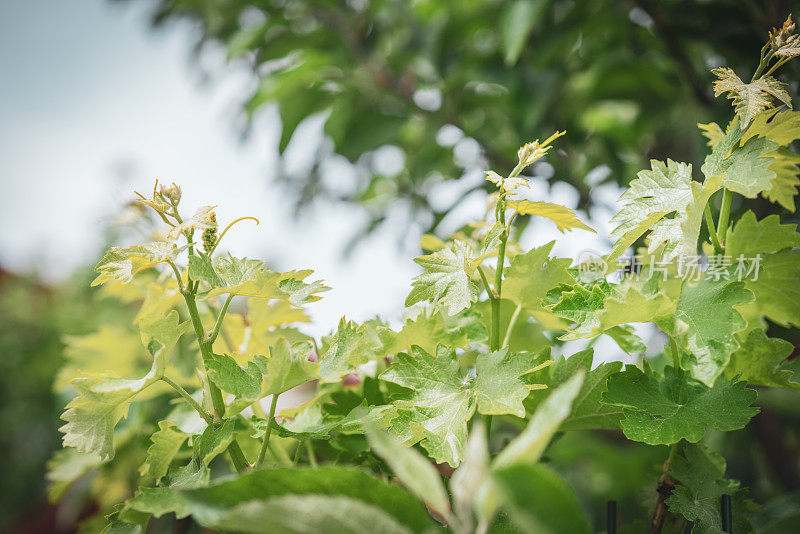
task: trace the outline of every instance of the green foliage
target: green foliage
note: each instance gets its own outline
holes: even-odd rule
[[[722,522],[719,512],[719,502],[723,494],[733,495],[734,525],[735,532],[752,532],[753,528],[748,515],[752,510],[752,504],[746,497],[746,491],[739,489],[739,482],[723,478],[726,465],[724,458],[701,444],[685,444],[670,464],[670,475],[680,482],[666,501],[670,510],[683,516],[688,520],[693,522],[692,533],[721,532]]]
[[[748,213],[730,223],[734,194],[785,201],[795,178],[786,151],[800,128],[770,108],[764,93],[783,99],[770,80],[791,30],[783,28],[779,44],[772,34],[750,85],[723,70],[738,113],[727,132],[710,124],[702,128],[713,146],[702,167],[703,182],[693,180],[691,164],[654,161],[631,182],[612,235],[616,239],[599,272],[552,255],[553,242],[522,251],[514,220],[527,215],[549,217],[561,231],[590,230],[568,208],[518,197],[534,190],[522,172],[547,155],[562,132],[522,145],[510,173],[486,172],[492,191],[484,217],[444,240],[428,235],[422,241],[428,253],[415,259],[423,271],[412,283],[406,306],[417,305],[396,330],[377,318],[358,323],[342,318],[334,331],[318,340],[302,331],[310,316],[303,307],[320,299],[327,287],[308,270],[274,271],[260,261],[215,253],[236,219],[221,232],[213,208],[204,207],[183,219],[178,186],[154,188],[152,198],[139,197],[168,227],[159,243],[111,249],[97,267],[96,285],[127,303],[140,305],[132,321],[69,340],[68,360],[55,385],[63,390],[68,379],[76,393],[62,416],[65,447],[51,460],[51,497],[63,499],[89,477],[108,531],[141,531],[185,517],[205,528],[239,532],[537,532],[590,532],[595,528],[583,508],[590,480],[582,482],[580,499],[571,487],[577,477],[549,456],[568,432],[582,431],[596,459],[617,446],[632,452],[638,467],[622,481],[608,468],[593,498],[605,491],[629,492],[632,501],[651,502],[657,496],[637,497],[640,489],[657,477],[663,449],[648,452],[647,446],[670,445],[659,482],[660,489],[676,488],[670,497],[657,499],[654,529],[689,519],[697,533],[719,530],[718,500],[733,492],[739,530],[747,531],[751,504],[736,482],[723,480],[725,461],[709,448],[723,441],[718,435],[743,428],[758,413],[756,384],[767,397],[778,388],[794,393],[792,350],[768,322],[798,326],[799,239],[794,226]],[[503,57],[510,64],[522,58],[521,47],[549,6],[517,3],[504,16]],[[333,65],[328,48],[314,56],[277,75],[296,92]],[[635,363],[614,362],[598,345],[563,358],[571,341],[594,343],[600,335],[610,336]],[[619,257],[646,235],[647,247],[633,268],[615,273]],[[646,345],[634,328],[643,322],[667,337],[665,346]],[[383,136],[367,112],[360,119],[361,144]],[[757,277],[721,259],[761,261]],[[687,260],[702,251],[708,258],[708,269],[687,271]],[[287,89],[271,78],[258,94],[275,98]],[[713,221],[712,198],[722,189],[719,219]],[[710,242],[699,240],[704,219]],[[334,106],[331,116],[349,112]],[[645,362],[645,350],[659,353]]]
[[[644,372],[632,366],[608,379],[608,391],[602,396],[605,403],[623,408],[622,430],[628,438],[652,445],[676,443],[683,439],[695,443],[703,437],[708,427],[726,431],[742,428],[759,410],[751,405],[757,398],[756,391],[746,388],[744,382],[729,382],[720,378],[711,388],[688,377],[686,372],[666,367],[663,379],[646,364]]]

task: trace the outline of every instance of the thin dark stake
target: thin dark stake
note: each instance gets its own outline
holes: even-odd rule
[[[721,500],[721,507],[722,529],[725,532],[729,533],[733,532],[732,525],[732,508],[731,495],[727,494],[723,494]]]
[[[607,502],[607,515],[606,530],[607,534],[616,534],[617,530],[617,504],[615,500],[611,500]]]

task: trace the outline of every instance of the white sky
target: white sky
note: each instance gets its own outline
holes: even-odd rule
[[[77,266],[95,260],[101,249],[103,224],[137,191],[150,191],[155,178],[183,186],[185,211],[214,203],[221,223],[246,214],[260,218],[261,226],[243,223],[227,235],[225,246],[235,255],[269,259],[275,269],[312,268],[333,290],[311,308],[316,335],[333,329],[342,313],[359,322],[378,314],[387,320],[397,319],[417,268],[411,260],[418,250],[398,250],[398,228],[386,228],[361,245],[348,260],[342,260],[340,250],[364,221],[364,214],[350,206],[319,204],[310,215],[296,221],[289,210],[291,204],[273,181],[277,161],[277,116],[271,108],[260,115],[252,135],[242,143],[236,123],[239,104],[254,83],[245,70],[224,66],[224,53],[210,51],[200,57],[203,67],[214,74],[204,83],[192,51],[194,30],[186,23],[154,32],[149,27],[147,2],[110,3],[100,0],[29,0],[22,2],[0,1],[0,248],[0,265],[16,270],[37,269],[50,279],[64,276]],[[580,230],[561,237],[549,221],[538,221],[521,239],[526,248],[559,238],[554,253],[572,258],[586,248],[607,252],[608,244]],[[574,207],[578,195],[569,185],[537,180],[535,195]],[[482,213],[483,195],[472,197],[443,225],[454,229]],[[611,212],[598,206],[588,221],[604,235]],[[620,192],[613,186],[604,186],[595,192],[612,204]],[[444,198],[453,195],[458,183],[433,189]],[[408,224],[400,216],[395,226]]]

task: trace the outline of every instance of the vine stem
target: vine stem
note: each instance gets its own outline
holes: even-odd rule
[[[318,466],[315,455],[315,453],[311,439],[306,439],[305,444],[309,458],[309,462],[312,468],[317,468]]]
[[[490,300],[494,300],[495,294],[490,285],[484,271],[481,266],[478,266],[477,269],[481,278]]]
[[[258,457],[256,464],[256,468],[261,468],[265,459],[271,435],[272,428],[274,424],[274,418],[279,394],[273,394],[268,417],[268,422],[261,448]]]
[[[733,194],[729,189],[724,189],[723,192],[722,204],[718,224],[718,241],[725,251],[725,241],[727,233]]]
[[[677,452],[677,444],[671,444],[668,456],[664,463],[662,474],[659,480],[657,489],[658,497],[653,515],[649,532],[651,534],[660,534],[662,530],[664,521],[667,513],[666,499],[670,496],[674,485],[669,476],[669,468],[672,463]]]
[[[713,220],[713,216],[711,210],[710,205],[707,203],[704,210],[704,216],[705,220],[709,233],[710,238],[715,250],[716,254],[722,254],[724,250],[719,241],[715,224]]]
[[[160,379],[169,385],[178,392],[183,399],[186,400],[209,425],[214,425],[214,418],[205,410],[202,407],[187,391],[168,376],[164,375]]]
[[[229,306],[234,296],[234,293],[229,294],[224,303],[222,308],[219,313],[214,327],[211,333],[208,338],[208,342],[213,345],[219,334],[226,314]]]
[[[679,370],[681,367],[680,363],[681,361],[681,354],[678,347],[677,343],[674,338],[670,336],[670,345],[672,354],[673,362],[673,366],[675,370]]]
[[[205,338],[204,331],[195,299],[195,292],[188,290],[183,293],[184,299],[187,305],[198,342],[204,366],[213,357],[211,345]],[[216,426],[220,424],[225,414],[225,405],[221,390],[217,386],[212,380],[206,378],[207,384],[210,394],[214,411],[214,425]],[[246,471],[248,467],[246,459],[237,440],[234,438],[228,448],[231,459],[238,473],[242,473]],[[191,288],[191,279],[187,285]]]
[[[518,305],[510,318],[508,326],[502,344],[500,348],[504,348],[508,346],[510,339],[512,331],[520,315],[522,309],[522,305]]]
[[[504,228],[500,238],[500,244],[498,249],[497,262],[494,284],[494,297],[491,301],[492,311],[492,331],[491,350],[495,351],[500,349],[500,301],[502,293],[502,281],[506,247],[508,236],[508,228],[506,223],[505,210],[505,195],[503,190],[498,201],[499,207],[498,214],[499,220]]]

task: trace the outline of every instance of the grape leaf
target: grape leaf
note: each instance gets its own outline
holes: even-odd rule
[[[69,381],[83,373],[96,373],[112,369],[121,375],[126,376],[135,373],[147,360],[146,354],[138,337],[127,327],[120,325],[100,325],[96,331],[86,335],[78,336],[63,336],[65,347],[63,352],[66,362],[59,371],[53,385],[54,390],[61,392],[69,389]]]
[[[630,439],[653,445],[678,443],[682,438],[695,443],[703,437],[708,427],[726,431],[742,428],[760,410],[750,405],[756,400],[757,394],[754,390],[746,388],[744,382],[729,382],[719,378],[712,388],[691,378],[686,371],[665,367],[663,378],[659,376],[645,362],[644,371],[630,365],[622,372],[609,377],[607,383],[608,389],[603,395],[603,403],[623,408],[622,431]]]
[[[547,218],[555,223],[559,231],[571,230],[576,228],[596,232],[591,228],[580,221],[572,210],[561,205],[547,202],[537,201],[522,200],[520,201],[510,201],[506,204],[509,209],[513,209],[522,215],[535,215]]]
[[[280,437],[291,437],[297,439],[328,439],[335,433],[364,433],[368,424],[375,424],[381,426],[394,416],[388,412],[396,412],[396,407],[392,405],[370,406],[364,401],[344,416],[334,415],[323,411],[319,403],[313,403],[289,419],[285,418],[281,424],[274,424],[273,428]],[[266,419],[253,417],[252,421],[255,432],[252,437],[259,438],[264,435],[268,423]]]
[[[61,418],[67,422],[59,429],[63,434],[63,446],[74,447],[80,452],[97,453],[102,458],[112,458],[114,454],[113,434],[115,425],[126,413],[134,397],[143,390],[160,380],[166,365],[162,352],[154,361],[149,373],[141,379],[135,380],[118,378],[110,375],[94,374],[75,378],[70,382],[79,394],[67,406]]]
[[[779,215],[771,215],[758,221],[753,211],[747,211],[728,232],[726,240],[726,253],[735,259],[740,253],[746,257],[753,256],[760,253],[765,254],[781,251],[788,248],[800,247],[800,233],[797,233],[797,224],[781,224]]]
[[[149,485],[158,484],[163,477],[167,474],[170,464],[188,437],[187,435],[176,428],[174,424],[167,421],[159,421],[159,430],[151,435],[152,444],[147,450],[146,460],[139,470],[142,477],[140,485]]]
[[[666,164],[651,159],[651,170],[641,170],[619,200],[631,200],[609,222],[617,224],[609,236],[617,240],[607,260],[610,263],[621,255],[640,237],[651,228],[655,231],[664,226],[671,230],[662,229],[657,243],[652,244],[650,250],[654,250],[668,233],[674,239],[674,224],[660,219],[672,212],[676,212],[676,217],[685,212],[687,206],[697,195],[694,190],[701,184],[692,185],[692,170],[691,165],[668,160]],[[669,244],[674,248],[678,244]]]
[[[522,418],[525,414],[525,408],[523,402],[531,390],[541,386],[526,383],[521,377],[538,369],[536,356],[530,353],[512,354],[506,347],[501,350],[479,355],[476,364],[476,378],[473,387],[476,393],[477,408],[480,413],[493,415],[512,414]]]
[[[722,278],[715,280],[708,276],[694,282],[689,279],[684,280],[675,311],[674,316],[660,321],[659,326],[677,341],[678,345],[688,353],[684,355],[682,366],[690,372],[692,376],[711,387],[722,372],[737,344],[733,335],[746,327],[746,322],[735,307],[753,301],[753,294],[746,288],[744,282],[729,282]]]
[[[308,361],[314,347],[310,342],[302,341],[291,344],[282,336],[270,349],[270,358],[258,360],[265,378],[261,395],[268,395],[279,394],[318,377],[320,366],[317,362]]]
[[[791,142],[800,137],[800,112],[790,111],[781,111],[772,109],[758,114],[747,129],[742,135],[739,144],[744,144],[752,138],[764,138],[777,145],[775,149],[761,155],[764,160],[773,159],[767,169],[775,174],[768,188],[761,192],[762,196],[773,202],[777,202],[789,210],[794,212],[795,206],[794,198],[800,183],[797,174],[800,156],[786,148]],[[726,135],[716,123],[705,125],[699,125],[709,139],[709,145],[713,148]],[[763,161],[757,162],[763,166]]]
[[[764,76],[750,83],[744,83],[731,68],[714,68],[711,72],[719,78],[714,84],[714,93],[716,97],[728,92],[728,98],[732,100],[735,111],[740,118],[741,129],[746,128],[753,118],[760,112],[772,106],[774,98],[791,108],[791,99],[785,88],[785,84],[770,76]]]
[[[665,293],[659,292],[651,296],[646,296],[637,288],[629,286],[624,296],[612,295],[605,299],[603,309],[599,310],[597,314],[600,330],[606,330],[613,327],[629,323],[650,322],[660,321],[674,313],[676,305]]]
[[[739,481],[723,478],[726,465],[724,458],[711,450],[706,445],[699,444],[682,444],[679,452],[669,465],[669,475],[680,482],[675,487],[666,502],[671,512],[680,514],[693,523],[691,533],[696,534],[708,534],[722,532],[720,508],[722,494],[731,494],[733,498],[734,532],[752,532],[753,528],[748,516],[748,508],[752,509],[752,501],[746,498],[746,490],[739,489]]]
[[[142,378],[137,380],[123,379],[108,373],[93,373],[73,379],[71,383],[79,395],[68,404],[61,418],[67,423],[59,429],[64,433],[63,441],[64,446],[76,447],[80,452],[98,453],[103,458],[111,458],[114,454],[113,434],[115,425],[126,413],[134,397],[143,390],[160,380],[164,374],[169,356],[180,336],[188,330],[188,321],[180,324],[178,312],[174,310],[165,316],[151,318],[140,322],[141,337],[153,357],[150,371]]]
[[[457,466],[462,459],[467,435],[467,421],[477,409],[482,413],[524,415],[523,401],[531,386],[521,376],[535,369],[535,356],[524,353],[513,355],[506,349],[478,357],[475,380],[471,379],[463,373],[453,349],[440,345],[433,355],[416,346],[412,347],[412,355],[400,353],[391,367],[381,374],[380,378],[412,390],[407,401],[397,401],[397,407],[406,406],[411,410],[409,422],[411,426],[419,425],[424,433],[422,444],[434,459]],[[412,429],[410,436],[418,435]]]
[[[235,423],[235,419],[227,419],[219,426],[207,426],[199,438],[196,437],[193,445],[195,457],[204,465],[208,466],[211,461],[226,450],[234,438],[233,434]]]
[[[191,321],[185,321],[180,324],[180,317],[177,310],[171,310],[168,314],[159,316],[155,315],[142,318],[139,322],[140,338],[143,345],[147,348],[151,355],[155,356],[158,353],[163,352],[166,358],[168,359],[181,336],[192,331],[193,327]]]
[[[331,289],[318,281],[307,283],[303,282],[313,271],[309,270],[291,271],[280,273],[263,268],[263,263],[257,260],[241,259],[230,256],[216,259],[213,266],[214,278],[209,273],[204,280],[213,286],[207,297],[213,297],[223,294],[230,294],[254,298],[279,299],[285,300],[295,306],[299,306],[322,299],[318,294]],[[213,282],[224,281],[224,286],[214,287]],[[199,267],[195,274],[199,274]]]
[[[790,381],[793,371],[781,367],[795,347],[790,343],[780,338],[768,338],[763,328],[751,330],[739,347],[731,356],[729,364],[725,369],[725,376],[731,378],[739,376],[743,380],[753,383],[774,387],[791,388],[800,389],[800,382]]]
[[[588,289],[581,285],[574,285],[569,290],[561,292],[559,301],[550,308],[553,314],[566,319],[575,324],[560,339],[564,340],[572,340],[593,337],[600,333],[600,321],[596,313],[603,309],[607,294],[600,285],[595,285]]]
[[[389,381],[412,390],[411,401],[422,418],[420,423],[426,436],[422,444],[436,461],[448,463],[453,466],[457,466],[461,460],[467,437],[467,421],[475,411],[475,399],[473,393],[468,389],[453,350],[440,345],[432,356],[415,345],[412,349],[412,355],[400,353],[391,367],[379,375],[382,380]]]
[[[232,394],[237,398],[254,400],[258,398],[261,392],[262,370],[256,361],[250,362],[247,367],[240,367],[232,357],[224,354],[212,354],[206,361],[208,377],[222,390]],[[256,358],[265,359],[257,356]]]
[[[607,379],[622,369],[622,362],[611,362],[602,364],[593,369],[593,351],[588,349],[564,358],[557,358],[551,366],[543,369],[533,376],[537,381],[547,384],[549,388],[554,388],[563,383],[580,370],[585,371],[585,378],[580,390],[572,404],[572,410],[560,426],[561,430],[575,430],[601,428],[606,429],[618,429],[622,413],[621,408],[602,403],[602,395],[607,389]],[[547,390],[532,391],[525,404],[530,413],[547,398]]]
[[[719,166],[708,167],[704,165],[703,170],[707,172],[713,172],[713,175],[723,174],[722,186],[749,198],[755,198],[758,194],[771,188],[776,175],[770,167],[775,161],[770,155],[779,145],[763,137],[753,137],[741,146],[732,150],[728,156],[721,161]]]
[[[376,349],[376,357],[385,357],[402,352],[409,352],[413,345],[417,345],[427,352],[434,352],[438,343],[456,348],[465,348],[469,342],[467,328],[460,326],[452,328],[445,321],[441,313],[430,313],[425,309],[416,317],[405,321],[402,328],[399,332],[395,332],[389,328],[381,326],[377,328],[377,334],[380,341],[380,347]]]
[[[321,360],[319,370],[319,375],[323,382],[338,382],[342,376],[348,373],[358,366],[368,362],[375,356],[372,351],[373,341],[366,336],[364,326],[359,326],[343,317],[339,321],[337,332],[332,336]]]
[[[787,148],[789,144],[800,137],[800,112],[790,111],[769,110],[756,116],[750,126],[742,136],[743,141],[755,136],[765,138],[777,144],[779,148],[765,155],[774,158],[773,162],[768,168],[776,174],[770,188],[762,192],[763,196],[772,202],[776,202],[793,212],[795,208],[794,198],[800,185],[798,177],[798,164],[800,164],[800,156]]]
[[[49,502],[54,503],[58,502],[69,487],[95,468],[103,464],[103,460],[96,454],[81,453],[72,447],[55,451],[53,455],[48,461],[46,478],[48,483],[47,494]]]
[[[511,259],[509,267],[504,270],[505,278],[503,284],[503,297],[511,300],[520,306],[532,311],[542,312],[546,311],[541,301],[549,290],[561,284],[569,284],[574,283],[574,279],[568,271],[571,260],[567,259],[550,258],[549,255],[554,245],[554,241],[519,255]]]
[[[100,285],[112,280],[117,280],[125,284],[130,282],[137,273],[161,263],[172,261],[177,257],[178,249],[175,244],[163,242],[155,242],[144,245],[136,245],[128,247],[114,247],[108,250],[94,269],[99,274],[92,282],[92,287]]]
[[[747,212],[729,233],[726,243],[726,252],[734,261],[740,256],[752,262],[757,255],[759,258],[758,271],[743,277],[745,287],[755,295],[755,301],[743,307],[739,307],[743,314],[753,313],[785,326],[789,325],[800,326],[800,287],[796,282],[800,273],[800,251],[788,249],[800,246],[800,236],[797,232],[797,226],[780,224],[779,216],[773,215],[757,221],[753,212]]]
[[[448,315],[454,315],[467,308],[477,300],[479,293],[478,286],[470,279],[477,265],[473,265],[474,258],[467,243],[461,241],[457,241],[452,244],[432,254],[418,257],[414,261],[426,271],[417,276],[412,283],[412,290],[405,301],[405,305],[409,306],[422,301],[428,301],[438,306],[442,306],[448,308]]]
[[[765,254],[761,262],[757,280],[749,277],[745,279],[744,286],[755,295],[755,301],[752,305],[759,314],[780,325],[800,327],[800,286],[797,282],[800,275],[800,250],[785,250],[772,254]]]
[[[239,366],[233,358],[227,355],[214,354],[206,362],[209,378],[221,389],[244,401],[231,406],[232,412],[236,413],[251,402],[266,395],[279,394],[318,377],[319,364],[309,360],[313,347],[310,342],[302,341],[291,344],[284,337],[280,337],[270,349],[270,358],[256,354],[246,367]]]
[[[217,228],[216,218],[214,212],[214,206],[201,206],[193,215],[171,229],[168,234],[169,239],[177,239],[183,232],[197,230],[203,231],[209,229]]]

